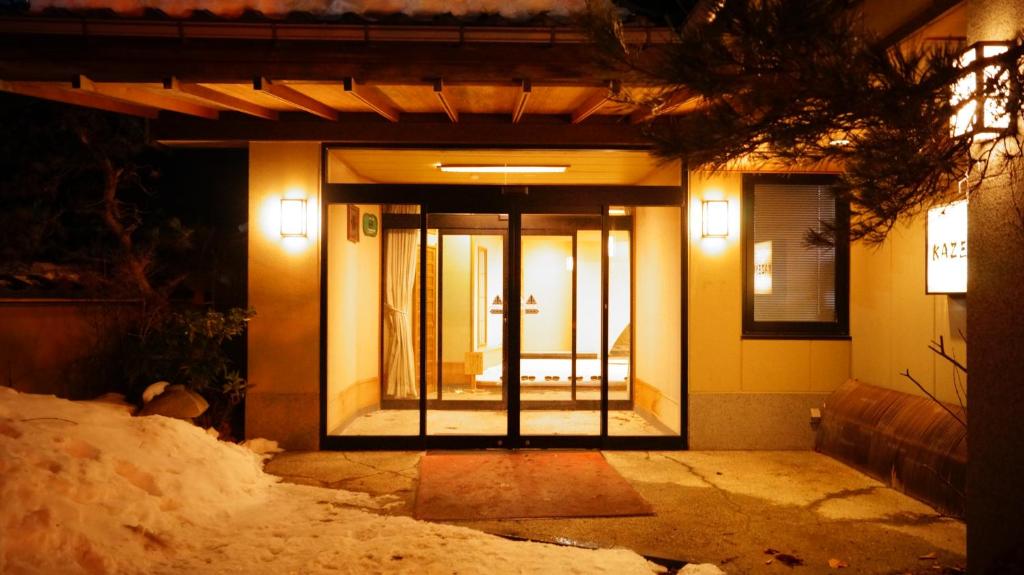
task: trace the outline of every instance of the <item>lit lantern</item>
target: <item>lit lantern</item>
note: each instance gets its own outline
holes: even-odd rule
[[[287,198],[280,201],[280,235],[283,237],[306,237],[307,233],[306,223],[307,217],[307,212],[306,207],[307,203],[305,199],[295,199]]]
[[[1010,42],[978,42],[969,47],[958,59],[957,65],[963,72],[953,85],[950,103],[954,111],[950,123],[953,136],[970,135],[975,142],[992,139],[1014,128],[1016,123],[1014,113],[1016,103],[1011,100],[1014,96],[1011,73],[1001,55],[1005,54],[1010,48]]]
[[[753,256],[754,264],[754,293],[757,295],[768,295],[772,294],[773,281],[772,258],[772,241],[768,240],[755,243]]]
[[[729,231],[729,206],[727,200],[706,200],[702,202],[702,237],[707,238],[724,238],[728,237]]]

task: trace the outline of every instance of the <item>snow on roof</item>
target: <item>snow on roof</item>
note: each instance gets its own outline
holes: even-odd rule
[[[592,550],[507,540],[471,529],[379,514],[394,501],[341,490],[286,484],[263,472],[260,457],[246,448],[218,440],[190,423],[160,416],[132,417],[121,405],[97,402],[76,402],[0,388],[0,573],[267,573],[510,573],[649,574],[661,569],[626,549]]]
[[[30,9],[34,12],[57,9],[74,11],[109,10],[121,15],[141,15],[149,11],[158,11],[175,18],[187,18],[198,12],[208,12],[220,17],[235,18],[247,13],[257,12],[272,17],[279,17],[294,13],[306,13],[319,16],[337,16],[347,14],[372,15],[403,14],[419,18],[448,14],[460,18],[485,14],[493,14],[511,20],[525,20],[543,13],[562,18],[585,9],[585,0],[218,0],[214,3],[207,0],[31,0]]]

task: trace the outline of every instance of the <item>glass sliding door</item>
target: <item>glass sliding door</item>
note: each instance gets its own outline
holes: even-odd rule
[[[681,431],[681,380],[683,376],[682,317],[683,285],[682,255],[682,211],[676,206],[633,206],[609,209],[608,251],[609,271],[608,323],[609,415],[608,436],[678,436]],[[615,400],[627,397],[631,400],[626,405]]]
[[[507,241],[507,217],[487,214],[429,214],[427,219],[429,264],[437,270],[427,291],[436,295],[428,304],[426,321],[428,328],[427,342],[435,368],[428,370],[427,435],[463,435],[506,436],[508,429],[508,414],[505,337]]]
[[[519,359],[520,432],[525,436],[568,435],[599,435],[601,430],[600,395],[601,384],[600,337],[601,268],[600,245],[601,218],[596,215],[522,214],[521,221],[519,274],[521,290],[521,331]]]
[[[677,192],[665,189],[647,205],[611,204],[629,196],[617,190],[597,189],[602,205],[576,190],[556,189],[536,192],[537,196],[511,195],[482,186],[456,190],[438,200],[416,188],[396,186],[376,203],[364,201],[377,191],[353,187],[323,204],[321,339],[322,445],[326,448],[381,449],[532,447],[678,448],[685,437],[685,223]],[[465,200],[471,213],[457,213]]]

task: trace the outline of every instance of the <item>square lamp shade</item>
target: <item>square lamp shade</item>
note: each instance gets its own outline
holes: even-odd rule
[[[280,235],[283,237],[307,237],[307,232],[306,222],[307,218],[307,201],[304,199],[281,199],[280,224]]]
[[[702,202],[702,237],[707,238],[726,238],[729,234],[729,202],[726,200],[706,200]]]
[[[968,135],[976,142],[995,138],[1013,129],[1016,124],[1013,112],[1016,106],[1014,99],[1019,96],[1013,88],[1014,80],[1003,55],[1010,49],[1010,42],[986,42],[974,43],[963,52],[956,63],[961,72],[952,86],[950,103],[954,112],[950,119],[951,134],[956,137]]]

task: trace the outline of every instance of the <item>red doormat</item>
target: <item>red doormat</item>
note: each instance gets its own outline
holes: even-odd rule
[[[419,519],[456,520],[653,515],[653,509],[606,461],[599,452],[475,452],[471,453],[428,453],[421,459],[419,481],[414,514]]]

